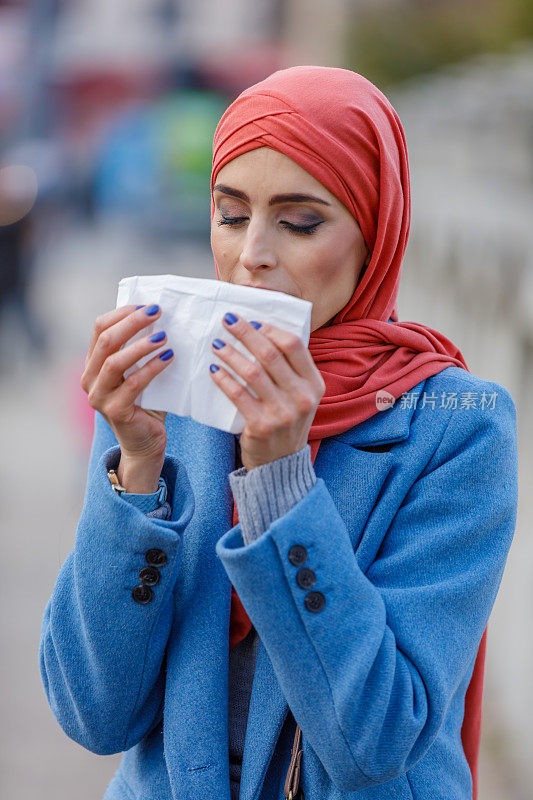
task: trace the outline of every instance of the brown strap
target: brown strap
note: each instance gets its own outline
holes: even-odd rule
[[[297,725],[292,749],[291,758],[284,785],[284,797],[288,800],[295,800],[298,791],[300,778],[301,759],[302,755],[301,744],[302,733],[299,725]]]

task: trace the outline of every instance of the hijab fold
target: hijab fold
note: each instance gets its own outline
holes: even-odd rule
[[[398,322],[397,298],[402,264],[410,228],[411,203],[408,155],[404,131],[398,115],[384,94],[362,75],[339,67],[298,66],[278,71],[242,92],[223,113],[214,135],[211,181],[211,220],[215,211],[213,189],[217,174],[226,163],[248,151],[265,146],[285,154],[313,176],[343,203],[358,223],[371,255],[367,268],[362,271],[352,297],[327,325],[310,333],[309,351],[327,386],[308,434],[313,464],[322,439],[348,430],[379,412],[375,393],[385,390],[396,399],[423,380],[452,365],[469,370],[460,351],[444,334],[417,322]],[[479,748],[486,630],[481,641],[466,699],[462,734],[463,746],[473,777],[474,800],[477,796],[477,761]],[[233,586],[231,590],[230,649],[240,642],[253,627]],[[233,524],[238,524],[238,513],[234,503]]]

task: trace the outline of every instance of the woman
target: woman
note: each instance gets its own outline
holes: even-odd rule
[[[472,375],[455,345],[439,332],[414,322],[398,322],[396,299],[410,221],[409,172],[405,140],[399,117],[383,94],[362,76],[344,69],[303,66],[279,71],[242,93],[224,113],[215,132],[212,177],[212,244],[218,280],[286,292],[313,302],[309,348],[278,327],[229,313],[223,318],[228,337],[213,342],[212,378],[244,415],[246,424],[241,436],[133,405],[140,391],[174,360],[173,350],[165,349],[124,382],[123,371],[166,341],[164,334],[121,347],[162,312],[157,306],[114,309],[96,320],[81,384],[97,412],[86,494],[73,549],[63,564],[44,614],[39,655],[42,678],[50,706],[66,734],[96,754],[125,753],[104,800],[194,798],[278,800],[293,791],[307,800],[475,798],[485,634],[514,532],[517,504],[517,413],[510,393],[501,385]],[[255,366],[231,345],[238,339],[259,359]],[[247,381],[242,388],[225,364]]]

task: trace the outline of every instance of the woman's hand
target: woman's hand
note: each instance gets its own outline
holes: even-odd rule
[[[154,473],[157,463],[164,460],[167,437],[165,427],[166,412],[147,410],[135,404],[135,400],[152,379],[173,361],[173,355],[165,361],[159,357],[163,352],[156,355],[125,379],[123,373],[141,358],[163,346],[166,341],[166,333],[154,343],[147,335],[122,348],[140,330],[157,320],[161,313],[160,306],[141,307],[137,311],[133,305],[127,305],[108,312],[96,319],[80,383],[83,389],[88,395],[89,404],[101,413],[112,429],[121,447],[121,463],[154,465]]]
[[[224,368],[211,372],[212,378],[243,415],[246,421],[240,440],[242,464],[248,470],[298,451],[306,445],[309,433],[319,402],[325,391],[325,383],[308,350],[299,337],[271,324],[262,323],[259,329],[234,313],[223,318],[225,328],[248,349],[259,362],[255,363],[228,343],[219,348],[212,344],[213,350],[257,395],[257,399]],[[233,316],[235,323],[229,323]]]

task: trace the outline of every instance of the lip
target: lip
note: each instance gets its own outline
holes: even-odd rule
[[[278,289],[271,287],[267,287],[249,284],[245,284],[240,284],[238,285],[245,286],[246,286],[250,288],[265,289],[263,290],[276,291],[282,292],[284,291],[280,289]]]

